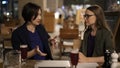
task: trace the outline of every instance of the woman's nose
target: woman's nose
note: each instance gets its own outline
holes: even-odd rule
[[[39,14],[38,19],[41,19],[41,16]]]

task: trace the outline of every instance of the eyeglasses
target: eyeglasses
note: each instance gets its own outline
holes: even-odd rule
[[[84,18],[89,18],[90,17],[95,15],[93,15],[86,14],[85,13]]]

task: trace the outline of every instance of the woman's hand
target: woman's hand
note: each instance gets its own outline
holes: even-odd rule
[[[88,59],[83,53],[79,52],[79,57],[78,62],[83,63],[88,62]]]
[[[80,51],[79,56],[78,62],[83,63],[97,63],[95,62],[99,63],[103,63],[104,61],[104,56],[94,57],[87,57],[82,53]]]
[[[56,48],[56,44],[55,39],[51,39],[51,42],[50,40],[52,47],[52,48]]]
[[[41,52],[41,49],[40,51],[39,46],[36,46],[36,50],[37,54],[39,54],[41,56],[46,56],[48,54]]]
[[[52,39],[50,39],[50,42],[52,46],[52,48],[57,48],[56,45],[56,40],[57,36],[56,36]]]

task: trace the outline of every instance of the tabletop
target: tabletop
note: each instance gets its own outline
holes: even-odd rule
[[[27,60],[25,63],[22,63],[19,65],[18,66],[15,65],[14,67],[11,68],[72,68],[71,64],[69,60]],[[99,64],[96,63],[78,63],[77,68],[103,68],[99,66]],[[116,63],[116,67],[115,68],[120,68],[120,63],[118,62],[118,63]],[[16,66],[16,67],[15,67]],[[7,67],[6,68],[7,68]]]

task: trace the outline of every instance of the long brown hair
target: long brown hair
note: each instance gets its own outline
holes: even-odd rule
[[[98,29],[103,28],[104,28],[111,32],[112,38],[113,36],[113,34],[110,28],[109,27],[108,23],[106,21],[104,13],[101,7],[97,5],[93,5],[89,7],[85,10],[90,10],[91,11],[95,14],[96,18],[96,24],[95,24]],[[115,45],[115,42],[113,37],[113,45]]]
[[[101,7],[97,5],[93,5],[89,7],[85,10],[90,10],[91,11],[95,14],[96,18],[96,26],[98,29],[101,28],[105,28],[111,31],[110,28],[109,28],[107,23],[105,17],[104,13]]]

